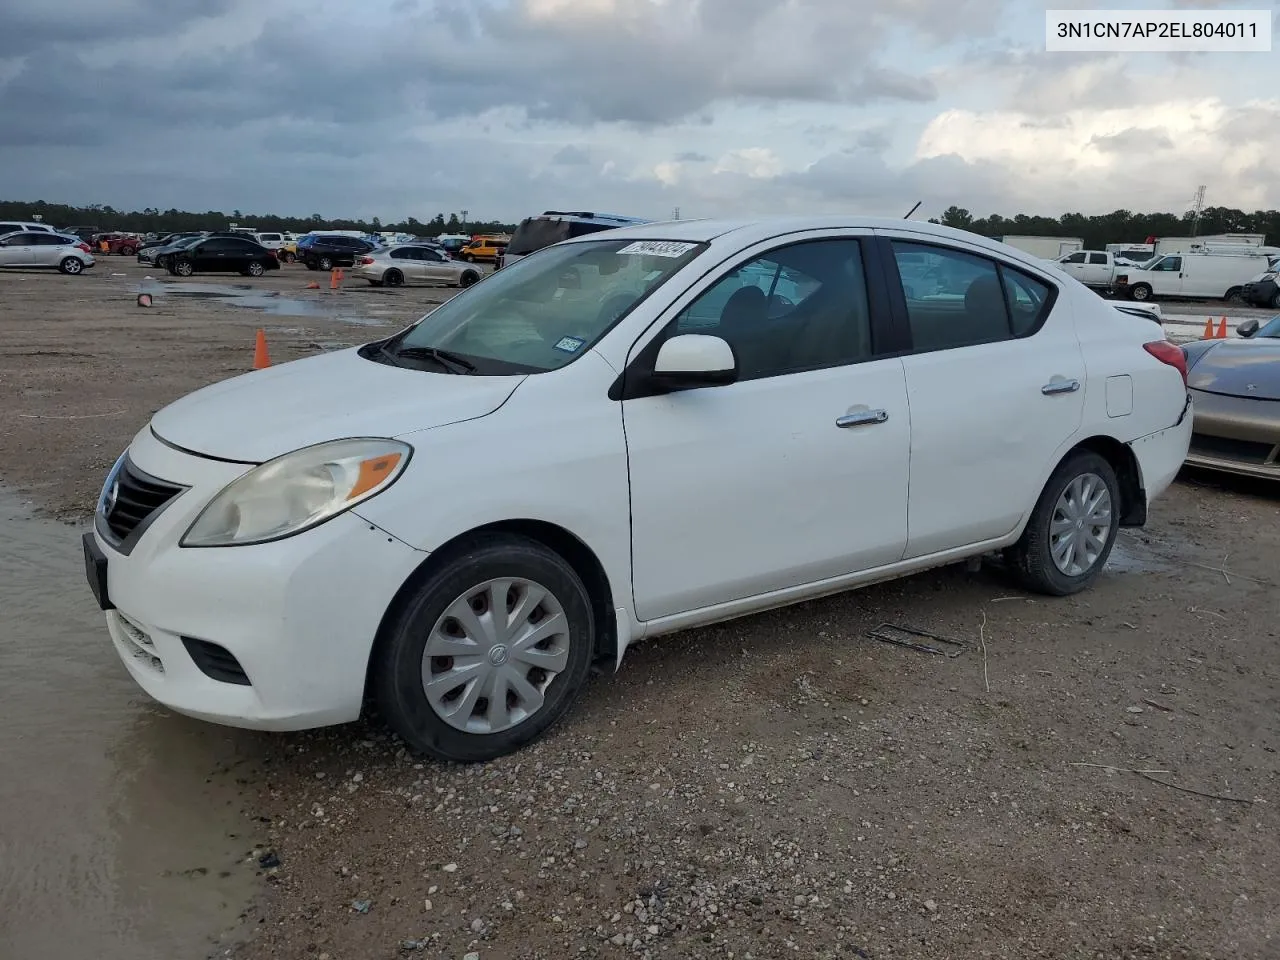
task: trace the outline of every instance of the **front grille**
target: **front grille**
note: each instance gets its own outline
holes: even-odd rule
[[[117,477],[118,489],[115,502],[105,517],[106,524],[111,533],[120,540],[124,540],[145,521],[179,494],[183,488],[157,479],[143,472],[126,459]]]
[[[232,653],[218,644],[194,638],[183,636],[182,641],[195,664],[206,676],[221,682],[240,685],[251,685],[244,670]]]
[[[1214,458],[1232,460],[1260,464],[1267,462],[1274,448],[1273,444],[1227,438],[1193,432],[1190,445],[1192,453]]]

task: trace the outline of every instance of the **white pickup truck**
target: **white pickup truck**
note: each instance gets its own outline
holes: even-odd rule
[[[1134,266],[1129,260],[1118,259],[1110,252],[1094,250],[1079,250],[1052,261],[1062,270],[1090,287],[1112,289],[1118,271],[1122,273]]]

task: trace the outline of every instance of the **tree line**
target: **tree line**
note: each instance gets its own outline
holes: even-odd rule
[[[316,230],[357,230],[374,233],[390,231],[426,236],[445,234],[508,233],[514,231],[516,224],[469,220],[464,224],[456,213],[438,214],[424,222],[411,216],[401,221],[383,223],[377,216],[369,220],[329,218],[317,213],[307,217],[291,217],[253,213],[212,211],[198,212],[149,208],[139,211],[118,210],[108,205],[77,206],[36,201],[0,201],[0,220],[39,221],[58,229],[70,227],[97,227],[102,232],[180,232],[204,230],[225,230],[232,224],[265,232],[283,232],[304,233]]]
[[[453,233],[510,233],[517,227],[515,223],[461,221],[457,213],[437,214],[425,222],[412,217],[393,222],[323,217],[319,213],[306,217],[216,211],[196,212],[150,208],[139,211],[121,211],[107,205],[76,206],[35,201],[0,201],[0,220],[31,220],[37,217],[53,227],[94,226],[104,231],[165,232],[225,229],[232,223],[265,231],[304,233],[315,230],[393,231],[425,236]],[[963,229],[983,236],[1028,235],[1080,237],[1087,248],[1098,249],[1109,243],[1141,243],[1149,237],[1199,235],[1240,232],[1266,235],[1269,240],[1280,236],[1280,210],[1250,212],[1215,206],[1203,210],[1197,224],[1192,213],[1138,213],[1123,209],[1100,215],[1066,213],[1058,217],[1019,215],[1009,218],[996,214],[975,218],[968,209],[952,206],[930,222]]]
[[[1122,209],[1106,214],[1088,216],[1078,213],[1067,213],[1057,218],[1023,215],[1007,218],[994,214],[976,219],[967,209],[952,205],[938,218],[929,221],[965,230],[990,238],[1013,235],[1076,237],[1083,239],[1085,249],[1101,249],[1108,243],[1142,243],[1149,237],[1197,236],[1230,233],[1264,234],[1268,239],[1280,237],[1280,210],[1248,212],[1225,207],[1203,208],[1197,223],[1193,213],[1138,213]]]

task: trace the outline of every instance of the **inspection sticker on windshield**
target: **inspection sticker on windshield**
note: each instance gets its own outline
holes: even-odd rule
[[[656,256],[671,258],[679,258],[697,245],[693,243],[668,241],[636,241],[618,251],[619,255],[627,254]]]
[[[573,353],[579,350],[585,342],[582,338],[567,336],[560,340],[554,345],[554,349],[569,353]]]

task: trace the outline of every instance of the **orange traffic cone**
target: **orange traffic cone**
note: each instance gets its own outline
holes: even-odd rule
[[[1218,326],[1216,338],[1227,338],[1228,335],[1227,330],[1227,317],[1223,315]]]
[[[1203,334],[1202,339],[1213,339],[1215,335],[1214,333],[1213,318],[1207,318]]]
[[[264,330],[258,329],[256,336],[255,354],[253,364],[253,369],[256,370],[262,369],[270,366],[270,360]]]
[[[306,289],[319,289],[320,287],[319,283],[313,281],[308,283]]]
[[[334,290],[338,289],[342,278],[342,270],[336,267],[331,270],[330,283],[330,289]]]

